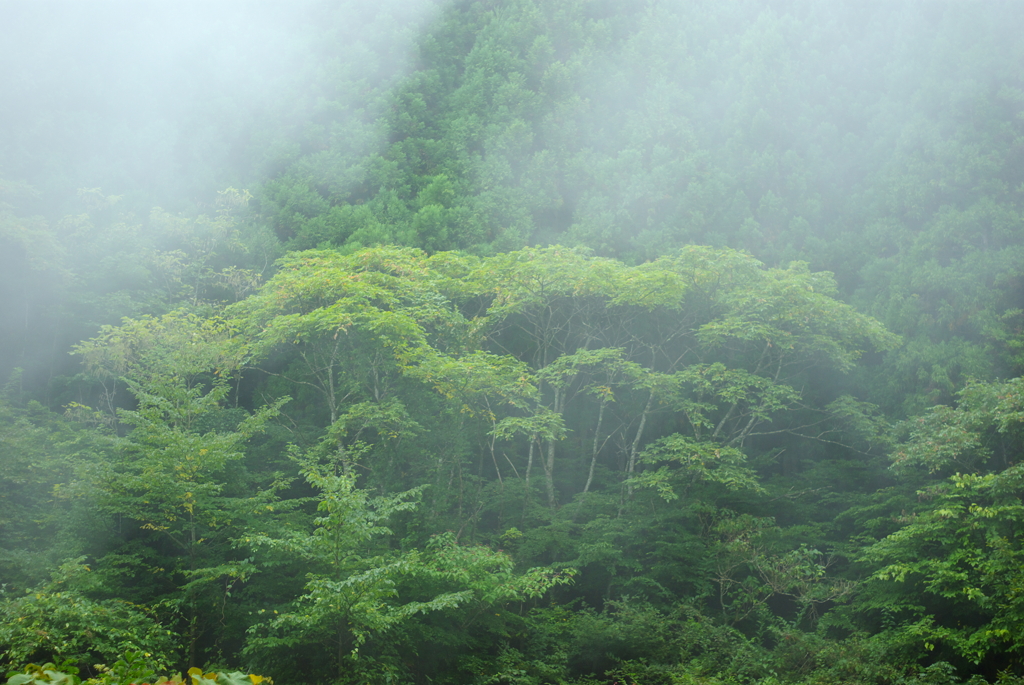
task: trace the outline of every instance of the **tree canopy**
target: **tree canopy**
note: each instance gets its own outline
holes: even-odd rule
[[[0,660],[14,685],[127,685],[154,681],[192,685],[393,683],[492,684],[700,683],[906,685],[1024,683],[1020,565],[1024,221],[1024,5],[1009,2],[697,1],[526,0],[301,2],[236,8],[115,3],[93,8],[0,3],[0,164]]]

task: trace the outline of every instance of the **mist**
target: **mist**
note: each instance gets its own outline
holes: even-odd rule
[[[422,0],[253,2],[0,2],[0,552],[0,667],[41,685],[78,670],[85,685],[140,685],[195,668],[221,685],[275,680],[296,685],[694,683],[905,685],[1024,685],[1021,459],[1024,444],[1024,2],[807,0]]]
[[[100,188],[106,193],[127,196],[140,204],[180,209],[210,201],[215,188],[251,186],[284,166],[301,144],[301,132],[325,97],[338,98],[324,80],[326,74],[359,65],[370,88],[384,87],[407,70],[415,31],[435,11],[429,2],[329,3],[304,0],[284,6],[273,2],[31,2],[5,2],[0,7],[4,38],[0,54],[7,90],[0,109],[0,168],[5,177],[35,186],[45,195],[29,212],[58,216],[55,205],[71,212],[69,201],[79,188]],[[375,104],[352,93],[343,105],[352,117]]]

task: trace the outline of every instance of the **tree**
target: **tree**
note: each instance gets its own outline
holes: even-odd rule
[[[64,662],[93,664],[97,662],[112,663],[129,652],[145,653],[145,662],[157,669],[165,669],[174,657],[174,645],[169,633],[150,611],[133,603],[119,599],[93,600],[88,595],[100,581],[80,558],[63,562],[49,581],[29,590],[20,596],[11,596],[0,592],[0,645],[3,649],[0,663],[6,671],[31,663]]]
[[[287,610],[252,628],[245,651],[271,672],[309,673],[312,678],[323,681],[325,668],[341,682],[388,682],[405,674],[401,653],[415,617],[435,612],[456,614],[464,619],[455,621],[455,632],[464,631],[473,617],[507,602],[539,597],[555,585],[568,582],[572,575],[541,568],[515,574],[510,557],[480,546],[463,547],[449,534],[433,538],[423,550],[392,550],[381,539],[392,534],[388,521],[415,508],[422,488],[391,496],[376,496],[356,487],[356,476],[343,468],[328,437],[319,453],[299,457],[306,481],[316,489],[317,512],[312,531],[292,530],[287,536],[278,538],[255,531],[244,539],[259,556],[282,555],[303,560],[308,570],[302,594],[292,601]],[[463,638],[454,634],[450,639],[456,642]]]
[[[1024,663],[1024,645],[1019,638],[1024,622],[1020,592],[1024,580],[1021,571],[1024,554],[1019,533],[1024,514],[1020,499],[1022,473],[1017,457],[1024,446],[1024,378],[1000,382],[972,382],[958,394],[957,407],[938,407],[906,424],[906,438],[893,454],[894,469],[918,482],[918,501],[899,515],[900,528],[867,548],[862,558],[875,569],[859,606],[871,614],[888,613],[896,622],[899,638],[916,650],[917,657],[950,660],[966,671],[980,668],[987,672],[1005,669],[1019,671]]]
[[[111,457],[98,467],[87,467],[85,474],[102,494],[100,504],[106,512],[138,525],[136,536],[167,539],[173,550],[160,553],[163,598],[152,596],[184,621],[185,658],[191,666],[199,662],[200,637],[211,627],[201,622],[204,589],[223,577],[242,579],[252,571],[248,562],[230,556],[231,529],[261,495],[242,496],[228,487],[229,469],[244,457],[246,441],[261,432],[288,399],[283,398],[250,414],[226,409],[225,402],[231,389],[230,375],[238,364],[229,326],[221,320],[177,312],[160,317],[125,322],[120,328],[106,327],[101,335],[75,349],[102,378],[121,380],[134,400],[135,409],[116,408],[116,418],[127,435],[111,437]]]

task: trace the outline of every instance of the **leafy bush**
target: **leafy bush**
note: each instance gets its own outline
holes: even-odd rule
[[[0,596],[0,666],[8,668],[29,662],[88,663],[112,661],[126,654],[137,652],[144,654],[155,670],[165,669],[174,655],[170,633],[141,607],[122,600],[95,600],[87,598],[80,587],[88,582],[82,577],[90,571],[81,558],[64,563],[54,574],[50,582],[19,597]]]
[[[85,680],[85,685],[169,685],[250,685],[273,684],[269,678],[240,672],[221,673],[213,672],[205,673],[197,667],[190,668],[187,675],[156,676],[147,663],[148,654],[136,651],[129,651],[110,668],[98,663],[99,675]],[[63,662],[60,667],[50,663],[42,665],[29,664],[19,673],[10,674],[6,685],[80,685],[84,682],[78,677],[78,669],[69,662]]]

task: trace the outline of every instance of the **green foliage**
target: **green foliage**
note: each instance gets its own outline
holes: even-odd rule
[[[71,673],[64,673],[51,663],[47,663],[41,666],[37,666],[33,664],[26,666],[25,672],[10,676],[7,682],[11,685],[77,685],[81,680]]]
[[[22,660],[104,659],[97,682],[150,682],[173,658],[192,668],[192,685],[243,685],[244,673],[215,674],[241,657],[288,682],[871,683],[1016,682],[1024,671],[1019,641],[1021,388],[1021,372],[1022,150],[1021,9],[1004,4],[679,2],[415,2],[290,4],[276,27],[303,27],[301,36],[268,42],[255,22],[195,23],[214,32],[196,55],[242,55],[228,39],[237,30],[276,61],[273,75],[255,62],[199,98],[203,112],[172,107],[183,131],[160,136],[175,160],[145,174],[112,167],[126,145],[100,119],[141,138],[130,112],[96,118],[84,98],[41,98],[44,41],[3,42],[8,101],[33,110],[3,109],[5,178],[0,186],[0,558],[4,648]],[[89,53],[59,39],[75,57],[75,87],[99,94],[109,85],[88,82]],[[17,679],[74,684],[69,668],[31,667]],[[45,576],[83,554],[91,563],[61,585]],[[262,104],[240,106],[239,91],[258,75]],[[16,10],[2,17],[13,29],[36,13]],[[63,35],[48,16],[45,36]]]
[[[69,446],[80,440],[79,449],[89,454],[89,435],[32,401],[23,409],[18,409],[3,398],[0,402],[0,451],[3,467],[0,471],[0,575],[11,590],[21,590],[44,581],[62,555],[81,553],[78,547],[67,548],[60,544],[65,529],[66,517],[74,508],[54,490],[54,484],[72,480],[76,462],[68,456]]]
[[[5,591],[0,600],[0,650],[4,654],[2,664],[7,669],[32,661],[78,662],[83,663],[112,662],[120,655],[135,651],[146,652],[146,663],[157,669],[165,668],[174,657],[174,646],[168,630],[145,608],[120,599],[92,600],[88,596],[100,580],[91,578],[95,573],[79,558],[64,563],[53,575],[51,581],[16,597]]]
[[[150,578],[140,599],[157,606],[182,637],[187,660],[194,663],[201,635],[216,631],[216,626],[200,618],[219,600],[222,621],[232,585],[246,580],[253,570],[250,560],[223,554],[240,522],[251,516],[267,493],[249,493],[245,501],[230,490],[228,474],[244,457],[247,442],[263,431],[287,398],[250,413],[229,410],[225,405],[230,389],[230,374],[238,368],[239,355],[227,324],[216,317],[206,318],[178,311],[159,318],[125,321],[120,328],[106,327],[100,336],[76,348],[100,380],[124,384],[134,400],[134,409],[116,408],[116,420],[126,436],[108,435],[105,453],[99,463],[80,465],[80,477],[90,483],[98,507],[132,530],[122,548],[103,557],[99,563],[107,577],[138,586],[135,576],[141,572]],[[163,542],[170,543],[171,557],[149,566]],[[72,416],[89,408],[75,407]]]
[[[1014,456],[1020,450],[1022,406],[1021,378],[1001,383],[974,383],[960,393],[957,408],[936,408],[928,416],[913,421],[907,440],[894,453],[894,465],[905,471],[920,466],[944,475],[956,468],[956,473],[928,484],[920,491],[921,502],[906,516],[900,529],[869,547],[863,555],[876,566],[865,603],[868,609],[884,606],[902,619],[901,630],[921,649],[968,663],[1018,667],[1022,649],[1017,639],[1021,618],[1017,600],[1022,552],[1015,532],[1024,513],[1019,503],[1020,475]]]
[[[639,456],[641,463],[656,465],[667,462],[675,466],[661,466],[655,470],[646,470],[633,481],[634,486],[655,488],[660,496],[669,502],[681,496],[672,482],[681,483],[684,498],[693,485],[705,482],[721,484],[730,489],[746,489],[756,492],[761,490],[756,474],[746,465],[746,460],[742,452],[734,448],[722,447],[716,443],[697,443],[685,436],[675,434],[657,440],[647,447]]]
[[[96,337],[77,346],[73,353],[81,356],[87,371],[101,378],[130,378],[138,382],[173,376],[181,377],[188,388],[197,383],[204,374],[228,375],[239,367],[238,353],[231,345],[233,331],[226,322],[216,317],[204,317],[181,309],[159,317],[144,317],[140,319],[125,319],[120,326],[104,326]]]
[[[41,666],[29,664],[19,673],[10,676],[6,685],[79,685],[83,682],[93,685],[119,685],[127,683],[161,685],[259,685],[263,682],[272,683],[269,678],[240,672],[206,672],[196,667],[190,668],[186,676],[178,675],[155,677],[155,673],[146,661],[149,655],[138,651],[129,651],[111,667],[97,664],[100,673],[83,681],[77,675],[78,669],[66,662],[59,667],[50,662]]]
[[[377,538],[392,534],[385,524],[393,517],[414,508],[419,489],[392,497],[374,497],[356,487],[353,474],[342,472],[336,460],[324,463],[309,457],[302,460],[305,479],[318,491],[318,515],[311,533],[294,531],[284,539],[254,534],[244,540],[256,550],[301,557],[311,569],[301,595],[294,599],[290,609],[251,629],[246,652],[273,673],[293,660],[296,653],[312,656],[311,647],[326,648],[314,662],[300,667],[307,674],[312,666],[335,669],[340,679],[353,672],[367,674],[387,663],[388,650],[380,652],[384,636],[400,632],[418,615],[436,612],[461,616],[461,631],[474,615],[512,601],[539,597],[553,586],[569,582],[572,574],[537,568],[521,574],[514,573],[511,558],[486,548],[460,546],[452,535],[435,537],[423,551],[392,551],[373,542]]]

